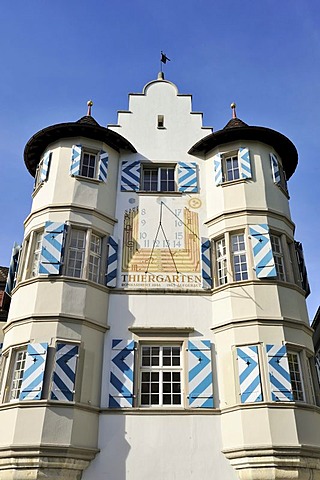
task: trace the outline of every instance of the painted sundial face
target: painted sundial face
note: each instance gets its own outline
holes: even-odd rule
[[[122,261],[122,286],[139,286],[140,283],[152,287],[171,286],[181,286],[185,288],[188,284],[198,288],[201,283],[200,260],[200,242],[198,213],[190,209],[185,200],[180,197],[176,198],[146,197],[140,196],[138,206],[129,206],[124,215]]]

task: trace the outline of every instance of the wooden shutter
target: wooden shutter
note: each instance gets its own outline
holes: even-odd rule
[[[109,400],[109,407],[114,408],[133,407],[133,389],[134,367],[134,341],[123,340],[119,339],[113,339],[112,341],[111,360]]]
[[[121,178],[121,191],[139,191],[140,189],[141,161],[122,161]]]
[[[65,343],[56,343],[55,363],[52,382],[51,395],[51,400],[68,401],[74,401],[75,385],[77,364],[79,355],[79,346],[77,345]]]
[[[47,180],[48,178],[49,170],[52,157],[52,152],[50,151],[48,152],[46,152],[43,159],[42,164],[40,175],[40,182],[43,182]]]
[[[250,157],[250,153],[248,148],[241,147],[238,151],[238,162],[241,175],[241,178],[245,179],[252,178],[251,164]]]
[[[222,163],[221,154],[219,153],[215,155],[213,159],[214,163],[214,173],[215,183],[216,185],[220,185],[223,181],[222,170]]]
[[[268,364],[269,376],[271,392],[271,396],[273,401],[293,401],[293,397],[291,383],[289,367],[287,356],[286,346],[282,345],[266,345],[266,349],[268,357]]]
[[[193,193],[197,193],[198,191],[197,165],[196,162],[178,162],[178,189],[180,192]]]
[[[255,344],[254,346],[245,346],[237,348],[237,358],[241,401],[241,403],[259,402],[262,401],[262,393],[258,354],[258,348]]]
[[[102,150],[101,149],[99,156],[99,180],[103,182],[105,182],[107,181],[108,161],[108,153]]]
[[[272,249],[269,233],[269,228],[267,224],[260,224],[256,225],[249,226],[249,234],[251,238],[251,242],[252,246],[253,256],[257,278],[265,278],[276,277],[277,275]]]
[[[189,368],[188,372],[189,386],[189,406],[195,408],[213,408],[213,387],[211,351],[211,345],[210,340],[196,340],[198,339],[188,341],[188,356]]]
[[[42,396],[42,390],[47,353],[48,343],[36,343],[34,344],[28,344],[25,364],[20,393],[19,400],[39,400]]]
[[[40,259],[39,272],[40,274],[55,275],[59,275],[62,262],[61,261],[63,252],[66,233],[67,224],[59,224],[61,223],[46,221],[45,228],[42,243],[42,247]]]
[[[73,176],[78,176],[80,173],[80,167],[81,157],[82,145],[73,145],[72,148],[71,160],[70,171],[70,175]]]

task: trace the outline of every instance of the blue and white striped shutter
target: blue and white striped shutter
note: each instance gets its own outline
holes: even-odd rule
[[[0,358],[2,355],[3,343],[0,343]]]
[[[306,266],[304,259],[304,257],[302,243],[297,241],[294,241],[294,243],[296,254],[298,265],[300,275],[301,285],[304,290],[305,290],[306,296],[307,297],[311,292],[309,283],[308,278]]]
[[[47,180],[50,166],[52,156],[52,152],[50,151],[45,153],[43,160],[40,175],[40,181],[43,182]]]
[[[37,400],[41,399],[45,367],[46,363],[48,344],[46,343],[36,343],[34,344],[28,344],[25,365],[21,387],[21,392],[18,400]]]
[[[121,180],[121,191],[139,191],[140,189],[141,161],[122,161]]]
[[[278,184],[279,185],[281,184],[281,180],[280,171],[278,160],[275,154],[271,153],[269,154],[270,158],[271,166],[273,178],[274,183]]]
[[[266,345],[266,349],[268,357],[268,366],[272,400],[275,401],[293,401],[293,397],[292,390],[289,367],[287,356],[286,346],[282,345]]]
[[[249,149],[241,147],[238,151],[238,162],[240,167],[241,177],[242,179],[252,178],[251,164],[250,157]]]
[[[259,402],[262,401],[262,393],[260,371],[259,367],[258,350],[258,346],[244,346],[237,348],[237,357],[240,389],[241,403]]]
[[[15,242],[13,246],[10,264],[8,272],[7,281],[6,280],[5,291],[6,293],[11,296],[11,293],[15,286],[17,273],[19,264],[19,260],[21,249],[21,245],[19,245]]]
[[[196,162],[178,162],[178,191],[182,192],[191,193],[198,193],[197,165]]]
[[[80,173],[80,167],[81,157],[82,145],[73,145],[72,148],[71,162],[70,169],[70,175],[74,176],[78,176]]]
[[[108,245],[109,245],[107,262],[106,281],[106,286],[111,287],[116,287],[117,281],[117,275],[118,253],[118,243],[114,238],[110,236],[108,240]]]
[[[55,275],[59,275],[60,271],[62,255],[64,246],[66,231],[66,225],[55,222],[46,221],[45,228],[42,243],[42,247],[40,259],[39,270],[39,274]]]
[[[130,341],[118,339],[112,339],[111,362],[110,380],[109,401],[109,408],[124,408],[133,406],[133,390],[134,368],[134,347],[135,349],[134,341]]]
[[[189,369],[188,373],[189,387],[189,406],[195,408],[213,408],[213,385],[211,353],[211,345],[210,340],[193,340],[188,342],[188,355]]]
[[[205,238],[201,238],[201,249],[202,271],[202,287],[206,289],[211,289],[212,287],[212,283],[211,260],[211,243],[209,239]]]
[[[56,347],[55,364],[52,382],[51,395],[51,400],[66,401],[74,401],[76,371],[79,354],[79,347],[78,345],[63,343],[57,343]]]
[[[249,227],[249,233],[251,238],[254,262],[256,273],[257,278],[268,278],[277,276],[269,233],[269,228],[267,224],[259,224],[257,225],[253,225]]]
[[[108,160],[108,153],[102,150],[100,151],[99,160],[99,180],[103,182],[106,182],[107,180]]]
[[[213,159],[214,165],[214,171],[215,183],[216,185],[220,185],[223,181],[222,172],[222,163],[221,154],[219,153],[215,155]]]

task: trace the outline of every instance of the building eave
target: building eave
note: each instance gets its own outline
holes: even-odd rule
[[[265,127],[253,126],[242,126],[240,127],[223,129],[213,133],[205,137],[199,141],[190,149],[188,153],[195,156],[206,154],[216,147],[235,141],[243,141],[252,140],[264,143],[274,148],[281,158],[287,178],[290,178],[296,169],[298,162],[298,153],[293,143],[284,135],[274,130]]]
[[[24,155],[24,160],[27,168],[31,175],[35,176],[36,170],[42,154],[48,145],[60,139],[75,137],[83,137],[104,142],[105,143],[117,151],[124,149],[136,153],[136,150],[132,144],[118,133],[97,124],[98,125],[76,122],[68,122],[54,125],[44,128],[31,137],[25,146]]]

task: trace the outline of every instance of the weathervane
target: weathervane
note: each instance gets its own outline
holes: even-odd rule
[[[163,72],[162,67],[162,65],[167,63],[167,61],[171,61],[166,55],[163,51],[161,51],[160,68],[161,73]]]

